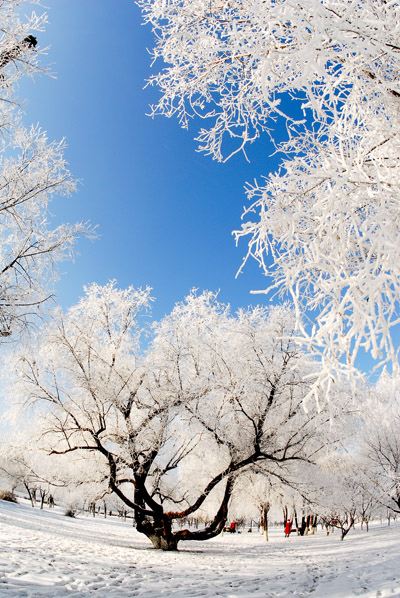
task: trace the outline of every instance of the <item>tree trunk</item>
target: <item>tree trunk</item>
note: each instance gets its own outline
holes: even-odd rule
[[[306,519],[304,515],[302,517],[300,529],[298,530],[301,536],[304,536],[306,528]],[[296,520],[296,525],[297,523],[297,518]]]
[[[146,513],[140,508],[135,509],[135,516],[137,531],[147,536],[152,543],[154,548],[166,551],[174,551],[178,550],[178,542],[188,540],[206,540],[215,537],[221,533],[226,523],[228,512],[228,505],[233,489],[234,481],[233,476],[227,479],[224,495],[219,508],[214,518],[206,524],[204,528],[194,531],[187,529],[180,529],[174,532],[172,530],[172,522],[179,519],[179,513],[171,512],[164,513],[161,506],[151,514]],[[145,504],[138,485],[135,489],[135,501],[139,508]]]
[[[177,538],[172,534],[168,537],[165,537],[157,535],[150,535],[148,536],[152,543],[155,549],[160,549],[166,551],[174,551],[178,550],[177,546],[178,542]]]
[[[348,533],[350,531],[350,527],[347,528],[343,527],[341,529],[341,540],[343,541],[345,537]]]
[[[40,509],[43,509],[46,496],[47,496],[47,491],[40,489],[40,494],[41,500]]]
[[[283,508],[283,527],[285,530],[286,523],[289,517],[288,516],[288,507],[285,505]]]
[[[24,481],[24,485],[29,497],[31,504],[32,507],[34,508],[36,502],[36,498],[35,494],[36,494],[34,490],[29,488],[28,484],[25,482]]]
[[[264,536],[266,541],[269,541],[268,532],[268,517],[269,507],[270,509],[269,503],[266,505],[264,505],[263,510],[262,516],[264,528]]]
[[[206,540],[217,536],[222,532],[227,520],[228,512],[228,506],[233,490],[235,478],[233,472],[226,476],[226,484],[223,497],[217,512],[211,521],[207,521],[205,527],[196,531],[185,529],[172,530],[173,521],[179,521],[190,516],[196,512],[216,484],[223,480],[223,476],[217,476],[205,489],[202,495],[191,506],[180,512],[171,511],[164,512],[162,504],[157,503],[145,486],[147,472],[153,460],[149,459],[145,464],[143,472],[135,474],[134,503],[127,499],[119,490],[118,486],[111,483],[110,487],[127,504],[133,508],[137,531],[147,536],[152,543],[154,548],[166,551],[176,551],[178,543],[185,540]]]
[[[297,511],[294,507],[294,518],[297,534],[298,536],[300,532],[299,524],[298,523],[297,512]]]

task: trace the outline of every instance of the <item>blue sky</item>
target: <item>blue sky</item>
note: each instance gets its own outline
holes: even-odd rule
[[[153,35],[149,27],[143,25],[140,10],[132,0],[52,0],[47,11],[50,22],[45,33],[37,36],[40,47],[49,46],[47,60],[58,78],[39,77],[35,82],[26,79],[21,83],[19,96],[27,99],[25,107],[27,123],[39,123],[52,141],[65,137],[68,144],[66,156],[73,174],[81,180],[78,192],[68,200],[59,199],[51,206],[56,219],[65,222],[88,220],[98,225],[99,239],[93,243],[83,240],[78,248],[80,254],[74,264],[62,263],[63,276],[57,285],[58,300],[64,307],[75,303],[81,294],[83,285],[94,281],[102,284],[116,278],[120,287],[151,285],[156,300],[154,315],[157,319],[167,312],[193,288],[219,290],[222,301],[231,303],[234,308],[267,301],[266,297],[250,295],[250,290],[264,288],[267,281],[255,262],[249,264],[239,279],[234,278],[247,248],[244,242],[237,249],[231,232],[239,227],[243,206],[248,202],[243,189],[245,183],[276,166],[276,158],[268,158],[274,149],[264,139],[250,147],[250,164],[239,154],[224,165],[196,152],[196,122],[190,131],[181,130],[178,120],[147,116],[149,105],[159,97],[156,89],[144,88],[146,79],[151,75],[151,59],[147,49],[153,46]]]
[[[40,48],[50,46],[43,62],[50,65],[57,78],[42,76],[33,81],[25,78],[20,83],[19,97],[25,99],[26,123],[41,124],[51,140],[67,139],[66,157],[72,172],[80,181],[78,192],[68,199],[60,198],[51,205],[57,222],[90,221],[98,226],[99,237],[94,243],[84,239],[79,243],[77,261],[61,263],[62,278],[57,283],[57,300],[64,308],[73,305],[83,293],[83,286],[92,282],[103,284],[114,278],[120,287],[151,285],[156,301],[153,308],[154,319],[160,319],[194,287],[220,292],[220,300],[231,304],[233,309],[259,303],[269,303],[269,296],[250,294],[251,289],[264,289],[268,282],[255,261],[250,261],[236,280],[235,275],[246,252],[245,240],[236,248],[232,231],[240,227],[243,208],[247,203],[243,185],[277,168],[279,159],[266,136],[248,148],[249,164],[240,153],[223,165],[196,151],[197,144],[194,138],[201,123],[193,122],[190,131],[181,129],[177,120],[160,117],[153,119],[146,115],[158,96],[157,88],[145,87],[147,79],[163,65],[156,64],[152,71],[149,50],[153,45],[153,35],[149,27],[142,24],[141,12],[133,0],[49,0],[47,10],[50,22],[45,33],[37,35]],[[361,357],[363,370],[371,369],[371,361]],[[22,7],[26,13],[31,9],[28,3]]]

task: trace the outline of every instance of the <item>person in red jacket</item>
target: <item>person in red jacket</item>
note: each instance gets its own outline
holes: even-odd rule
[[[285,526],[285,537],[289,537],[290,536],[291,528],[291,523],[290,519],[288,519]]]

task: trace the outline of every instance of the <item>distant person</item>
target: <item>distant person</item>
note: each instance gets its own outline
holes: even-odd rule
[[[285,537],[289,537],[291,532],[291,523],[290,519],[288,519],[285,526]]]

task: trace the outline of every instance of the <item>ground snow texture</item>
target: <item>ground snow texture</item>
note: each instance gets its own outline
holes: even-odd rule
[[[369,532],[354,529],[341,543],[338,531],[328,537],[320,530],[313,536],[284,538],[283,529],[272,529],[269,543],[258,533],[227,534],[206,542],[183,542],[178,553],[166,553],[154,550],[145,537],[138,534],[129,523],[112,518],[102,519],[82,516],[72,520],[56,510],[33,509],[25,504],[15,505],[0,500],[0,598],[86,598],[94,596],[101,598],[156,598],[160,597],[187,598],[203,597],[250,598],[290,597],[339,598],[364,597],[373,598],[400,597],[400,525],[373,525]]]

